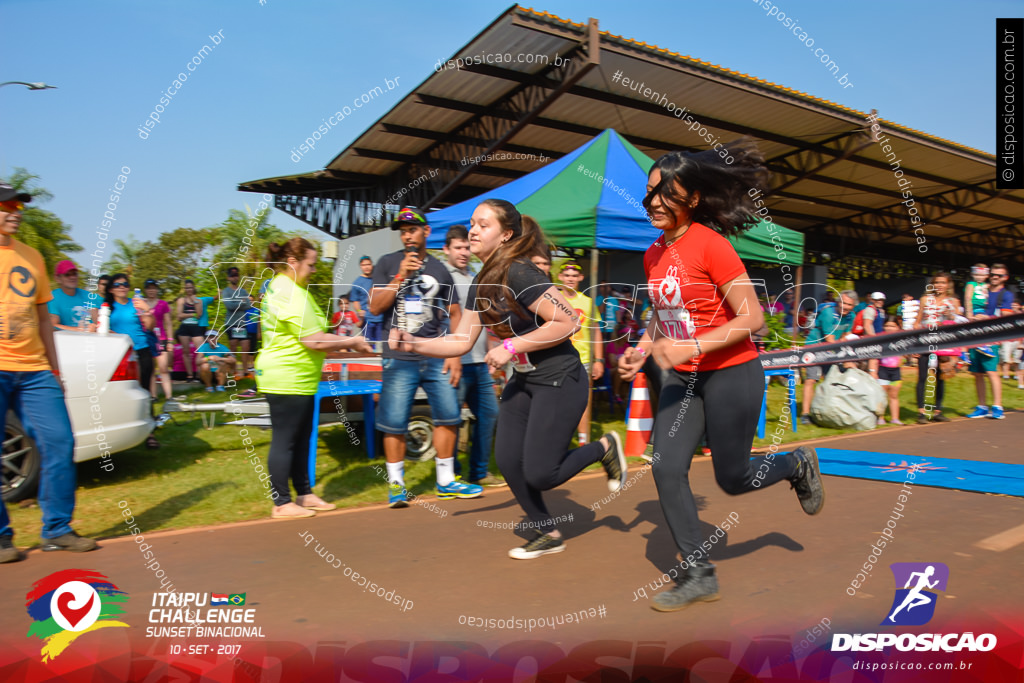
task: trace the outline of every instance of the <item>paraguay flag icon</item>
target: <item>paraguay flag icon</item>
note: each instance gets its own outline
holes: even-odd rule
[[[224,605],[229,605],[229,598],[228,594],[221,594],[211,593],[210,604],[211,606]]]

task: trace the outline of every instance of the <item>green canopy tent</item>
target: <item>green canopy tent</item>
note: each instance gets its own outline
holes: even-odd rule
[[[520,212],[535,217],[552,243],[559,247],[635,251],[645,251],[661,233],[650,224],[642,205],[648,172],[655,162],[612,129],[607,129],[574,151],[523,177],[463,202],[429,214],[428,218],[432,229],[427,246],[431,248],[441,248],[448,227],[459,224],[469,225],[472,210],[485,198],[502,198],[515,204]],[[741,259],[775,263],[784,262],[796,267],[803,263],[804,235],[778,225],[769,233],[770,222],[762,220],[754,227],[732,240]]]

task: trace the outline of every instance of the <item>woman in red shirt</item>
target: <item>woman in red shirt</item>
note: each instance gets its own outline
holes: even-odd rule
[[[718,586],[702,535],[696,504],[688,481],[692,456],[704,436],[711,450],[716,480],[722,489],[733,496],[786,480],[792,482],[805,513],[818,514],[825,498],[816,455],[812,448],[749,458],[764,391],[764,374],[751,335],[763,326],[763,315],[755,290],[737,253],[725,236],[742,233],[755,211],[751,196],[768,181],[763,157],[752,142],[742,139],[727,146],[729,164],[715,151],[664,154],[650,171],[644,203],[653,225],[665,232],[645,253],[644,265],[655,316],[637,347],[628,349],[619,361],[620,374],[628,381],[642,368],[661,387],[653,432],[654,455],[653,470],[662,509],[684,561],[671,571],[678,585],[653,597],[653,609],[674,612],[698,601],[717,600]]]

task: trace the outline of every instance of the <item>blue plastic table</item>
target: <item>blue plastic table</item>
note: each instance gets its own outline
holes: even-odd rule
[[[792,368],[765,369],[765,391],[762,397],[762,404],[757,429],[757,436],[761,439],[765,438],[767,402],[767,389],[772,376],[787,376],[787,392],[789,396],[790,419],[793,432],[797,432],[797,425],[799,417],[797,412],[796,387],[796,378],[797,370]]]
[[[315,404],[309,448],[308,468],[311,487],[315,482],[315,468],[317,451],[318,429],[320,417],[319,403],[322,398],[327,397],[354,396],[359,395],[364,396],[363,405],[364,438],[369,459],[375,458],[375,424],[373,395],[381,392],[382,382],[378,380],[348,380],[346,381],[321,381],[314,398]]]

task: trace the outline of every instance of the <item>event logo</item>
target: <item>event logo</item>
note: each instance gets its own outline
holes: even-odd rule
[[[77,569],[67,569],[52,574],[36,582],[26,597],[27,612],[33,621],[26,636],[39,638],[45,641],[41,649],[42,663],[54,659],[81,635],[106,627],[129,627],[126,623],[108,618],[124,613],[123,604],[130,597],[99,572]]]
[[[891,563],[896,586],[894,599],[882,626],[914,626],[926,624],[933,618],[938,595],[927,588],[946,591],[949,575],[948,565],[935,562]],[[834,633],[831,651],[879,652],[890,646],[899,651],[935,652],[990,651],[996,647],[997,639],[994,634],[986,633],[975,636],[973,632],[955,633]]]
[[[948,566],[942,563],[894,563],[889,566],[893,573],[897,589],[888,615],[881,625],[901,625],[905,626],[925,624],[933,618],[937,599],[937,594],[926,589],[937,589],[945,592],[949,576]]]

